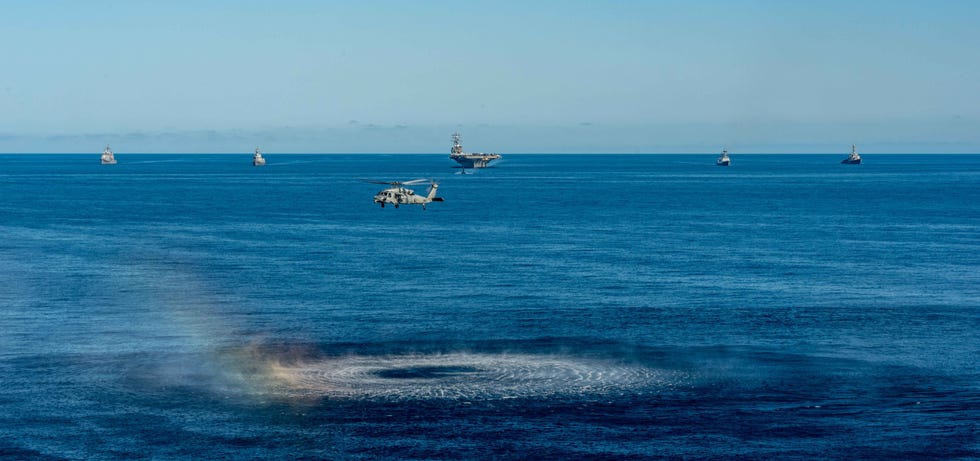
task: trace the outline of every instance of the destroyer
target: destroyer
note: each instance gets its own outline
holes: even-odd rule
[[[852,145],[852,151],[849,156],[840,162],[842,164],[862,164],[862,159],[856,151],[856,145]]]
[[[719,166],[730,166],[731,161],[728,155],[728,153],[727,149],[724,149],[721,155],[716,161],[716,165]]]
[[[115,158],[114,159],[114,154],[108,144],[101,156],[101,164],[106,165],[116,164],[117,162]]]
[[[464,168],[486,168],[491,161],[501,158],[500,154],[490,153],[464,153],[460,141],[460,134],[457,132],[452,135],[453,145],[451,151],[450,158],[460,164]]]
[[[253,166],[261,166],[265,165],[266,161],[262,156],[260,151],[258,147],[256,147],[253,157],[252,164],[253,162]]]

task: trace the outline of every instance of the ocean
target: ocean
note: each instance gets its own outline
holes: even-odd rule
[[[865,155],[863,165],[840,165],[843,155],[732,155],[732,167],[714,167],[714,155],[506,155],[492,167],[461,176],[446,155],[267,155],[267,167],[251,167],[251,155],[116,155],[119,165],[101,166],[96,155],[0,155],[0,459],[978,459],[980,449],[980,155]],[[427,206],[378,207],[371,198],[382,186],[362,181],[434,178],[445,201]]]

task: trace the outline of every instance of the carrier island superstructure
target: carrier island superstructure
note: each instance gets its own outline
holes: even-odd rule
[[[453,144],[451,151],[450,158],[460,164],[464,168],[486,168],[491,161],[501,158],[500,154],[490,153],[464,153],[460,141],[461,136],[459,132],[455,132],[452,136]]]

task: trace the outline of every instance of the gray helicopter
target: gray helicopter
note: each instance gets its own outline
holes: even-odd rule
[[[436,193],[438,188],[438,183],[432,180],[426,179],[417,179],[403,182],[395,181],[381,181],[365,180],[366,182],[374,184],[384,184],[392,186],[377,193],[374,197],[374,203],[379,203],[383,209],[386,204],[393,204],[396,209],[402,204],[413,205],[421,205],[424,211],[428,203],[435,202],[443,202],[443,197],[436,197]],[[426,196],[419,195],[413,190],[403,186],[419,185],[419,184],[429,183],[430,187]]]

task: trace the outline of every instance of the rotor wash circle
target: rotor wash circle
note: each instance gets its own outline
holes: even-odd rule
[[[468,353],[458,352],[429,355],[404,355],[380,356],[358,355],[313,359],[286,364],[271,362],[267,365],[267,375],[272,377],[273,392],[284,392],[303,397],[366,399],[497,399],[633,392],[652,387],[660,388],[673,386],[683,379],[677,373],[609,360],[580,358],[556,355]]]

